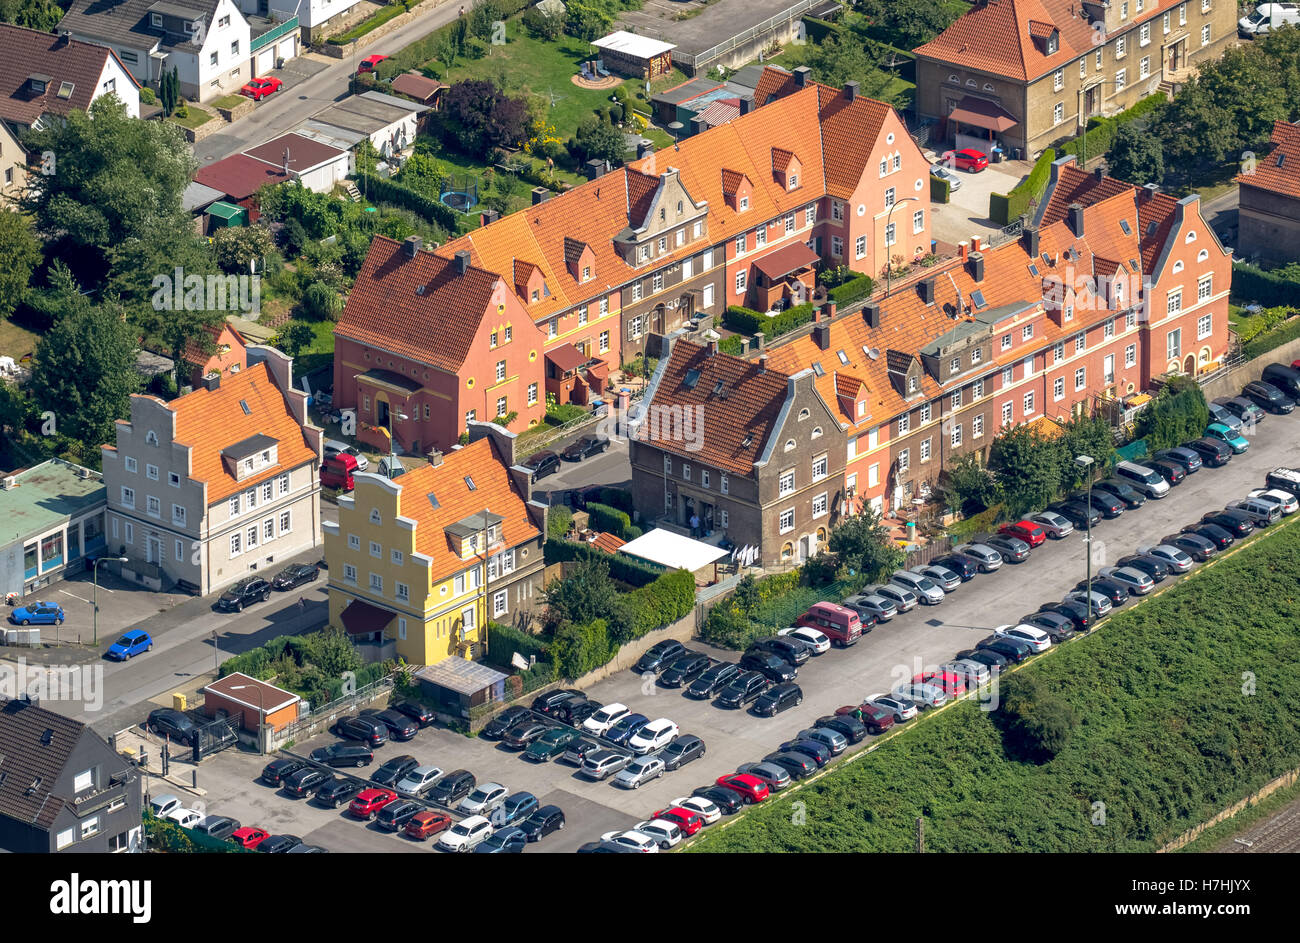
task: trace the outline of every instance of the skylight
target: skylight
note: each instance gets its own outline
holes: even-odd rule
[[[712,391],[714,395],[718,395],[722,393],[724,386],[722,381],[718,380],[715,385]]]
[[[1119,222],[1121,228],[1125,235],[1131,235],[1131,229],[1127,220],[1122,218]]]
[[[251,415],[251,410],[249,406],[246,401],[241,399],[239,402],[241,408],[245,415]]]
[[[426,495],[433,509],[440,509],[440,503],[434,493],[431,492]]]
[[[812,368],[816,376],[820,377],[824,376],[824,369],[819,361],[812,363]]]
[[[75,87],[74,83],[63,80],[57,93],[57,98],[66,99],[70,98]]]
[[[987,303],[982,293],[982,290],[974,290],[971,296],[972,303],[975,309],[981,309],[987,306]]]
[[[688,389],[694,389],[701,375],[701,371],[697,369],[690,369],[686,374],[683,380],[683,385]]]
[[[470,491],[476,490],[476,485],[473,480],[471,476],[465,476],[464,479],[466,485]]]
[[[1157,222],[1153,220],[1148,223],[1146,234],[1149,237],[1154,234],[1157,228]]]
[[[1045,265],[1051,265],[1052,263],[1048,253],[1046,252],[1041,253],[1041,258]]]
[[[1035,277],[1039,277],[1039,271],[1037,265],[1032,262],[1029,266],[1029,271],[1031,275]]]
[[[849,362],[846,352],[842,349],[837,351],[837,355],[839,359],[842,364],[847,365]]]

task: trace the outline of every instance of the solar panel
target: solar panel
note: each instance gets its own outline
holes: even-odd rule
[[[976,290],[972,292],[971,298],[973,304],[976,309],[981,309],[987,306],[987,303],[982,293],[982,290]]]

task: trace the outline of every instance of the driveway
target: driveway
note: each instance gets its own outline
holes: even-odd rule
[[[961,183],[961,187],[950,193],[950,204],[931,203],[931,238],[954,245],[962,241],[969,241],[974,234],[986,239],[1003,228],[988,218],[990,193],[1006,193],[1017,185],[1030,171],[1032,164],[1024,161],[1005,161],[998,164],[991,164],[983,171],[975,173],[957,170]],[[940,159],[937,153],[927,152],[926,156],[934,163]]]

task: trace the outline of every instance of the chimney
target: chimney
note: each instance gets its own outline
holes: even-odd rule
[[[972,236],[970,242],[970,252],[979,252],[981,248],[981,238],[978,236]]]
[[[972,278],[977,284],[983,282],[984,272],[984,257],[982,253],[978,252],[971,252],[968,257],[968,267]]]
[[[403,243],[403,248],[405,256],[410,259],[415,259],[422,245],[422,238],[417,235],[411,235],[406,238]]]
[[[531,189],[532,205],[538,205],[546,201],[550,197],[551,192],[548,188],[541,186],[537,186]]]
[[[709,340],[707,343],[707,352],[708,356],[713,356],[718,353],[719,346],[717,340]]]
[[[765,351],[765,342],[766,338],[764,332],[759,331],[754,334],[753,340],[756,345],[756,349],[760,351]]]
[[[741,115],[746,115],[752,112],[755,106],[754,100],[752,96],[747,95],[739,97],[739,107]]]
[[[1070,229],[1076,238],[1082,238],[1084,235],[1084,229],[1083,206],[1078,203],[1071,203],[1068,208],[1068,224]]]
[[[793,74],[796,87],[803,88],[807,86],[811,70],[808,66],[801,66],[793,70]]]
[[[484,226],[489,225],[497,221],[500,215],[498,211],[491,208],[486,208],[481,214],[481,221]]]
[[[654,152],[653,143],[647,140],[642,140],[638,142],[636,150],[636,157],[639,160]]]
[[[824,351],[829,349],[830,345],[830,323],[819,320],[814,326],[813,333],[814,340],[819,348]]]
[[[220,372],[206,376],[202,380],[203,388],[209,391],[214,391],[218,389],[220,385]]]
[[[863,318],[869,328],[879,328],[881,323],[880,303],[875,301],[869,301],[862,309]]]
[[[965,262],[968,256],[969,248],[969,242],[963,241],[958,243],[959,255],[961,260]]]
[[[605,171],[604,161],[598,158],[591,158],[583,164],[584,173],[588,180],[594,180],[603,175]]]
[[[460,250],[455,253],[454,260],[457,275],[465,275],[470,267],[471,256],[467,250]]]
[[[708,129],[708,125],[704,118],[696,114],[690,121],[690,127],[691,135],[697,135]]]
[[[71,41],[71,33],[65,30],[60,32],[56,45],[57,47],[61,48],[70,45]]]
[[[1093,172],[1094,177],[1097,182],[1101,182],[1104,177],[1104,171],[1103,167],[1099,166]]]
[[[930,305],[934,304],[935,296],[935,281],[934,277],[930,277],[923,280],[918,283],[918,288],[921,299],[925,305]]]
[[[1039,231],[1037,227],[1026,225],[1022,231],[1022,240],[1026,250],[1032,261],[1038,257],[1039,253]]]
[[[428,464],[432,467],[439,467],[442,465],[444,456],[442,452],[439,450],[434,449],[427,453]]]
[[[858,94],[860,86],[859,81],[847,81],[843,88],[843,93],[846,101],[850,102],[854,101]]]
[[[767,353],[765,352],[760,354],[758,360],[759,370],[760,374],[766,372],[769,358]]]
[[[1159,190],[1157,183],[1148,183],[1144,185],[1140,194],[1142,200],[1145,201],[1150,200]]]

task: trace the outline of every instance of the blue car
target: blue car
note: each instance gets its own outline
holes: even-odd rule
[[[494,810],[490,818],[495,829],[499,829],[522,822],[538,809],[538,799],[530,792],[523,791],[509,795],[498,809]]]
[[[620,745],[625,745],[630,738],[649,722],[649,718],[639,713],[634,713],[625,717],[612,726],[605,734],[606,739]]]
[[[45,602],[38,602],[29,606],[20,607],[11,612],[8,618],[11,623],[18,625],[41,624],[62,624],[65,618],[64,610],[56,604]]]
[[[152,638],[146,631],[136,629],[128,631],[110,646],[106,654],[108,658],[121,661],[129,659],[133,656],[152,650]]]

